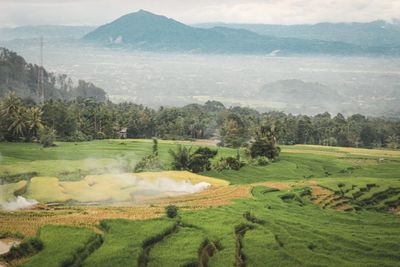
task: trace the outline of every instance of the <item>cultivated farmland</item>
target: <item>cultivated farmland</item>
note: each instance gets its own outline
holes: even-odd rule
[[[151,140],[105,140],[79,143],[58,143],[57,147],[46,149],[34,144],[18,144],[0,143],[2,158],[0,169],[3,185],[0,185],[3,203],[13,201],[17,195],[41,202],[27,210],[0,212],[0,232],[4,236],[25,236],[25,242],[34,236],[44,244],[43,249],[18,258],[3,258],[10,265],[21,264],[25,266],[272,266],[397,266],[400,259],[400,219],[399,215],[400,195],[400,151],[356,149],[313,146],[284,146],[279,160],[264,166],[253,166],[242,150],[241,156],[246,165],[239,170],[209,171],[197,175],[185,172],[141,173],[126,173],[120,171],[151,152]],[[132,199],[137,189],[130,187],[125,178],[154,181],[165,175],[177,182],[188,181],[192,184],[207,183],[211,186],[197,192],[170,195],[166,193],[150,198],[145,197],[136,202]],[[160,141],[159,156],[166,170],[170,165],[168,149],[176,147],[174,141]],[[179,208],[177,218],[166,218],[163,208],[171,203]],[[236,156],[236,149],[218,148],[218,156]],[[183,145],[196,147],[198,143],[185,142]]]

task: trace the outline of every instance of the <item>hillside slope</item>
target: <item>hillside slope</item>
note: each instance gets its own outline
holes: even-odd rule
[[[40,67],[38,65],[27,63],[24,58],[13,52],[5,48],[0,48],[0,98],[10,92],[14,92],[19,96],[25,98],[31,98],[37,101],[38,93],[38,75]],[[59,99],[70,100],[78,97],[87,98],[93,98],[99,101],[105,101],[107,98],[106,92],[102,89],[97,87],[92,83],[80,80],[76,86],[71,79],[65,75],[57,75],[43,69],[43,76],[44,98],[47,99]]]

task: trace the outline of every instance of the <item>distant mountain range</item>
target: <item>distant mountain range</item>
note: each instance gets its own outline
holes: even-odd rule
[[[235,29],[244,29],[263,35],[272,36],[282,38],[296,38],[310,40],[317,40],[341,42],[366,47],[385,47],[387,48],[400,47],[400,23],[398,22],[390,23],[380,20],[367,23],[326,23],[295,25],[254,24],[240,24],[210,23],[198,24],[194,26],[205,28],[224,27]]]
[[[286,37],[259,34],[255,32],[244,29],[237,29],[226,27],[201,28],[189,26],[164,16],[156,15],[146,11],[141,11],[125,15],[110,23],[101,26],[84,36],[83,40],[102,45],[118,47],[127,47],[138,49],[156,51],[162,51],[220,53],[265,54],[335,54],[350,55],[373,54],[400,54],[400,49],[397,48],[389,49],[381,47],[370,47],[331,40],[326,41],[313,38],[295,38],[290,36]]]
[[[135,13],[128,14],[100,27],[88,26],[71,26],[53,25],[27,26],[12,28],[0,28],[0,40],[5,41],[16,39],[28,39],[42,36],[46,39],[63,39],[67,42],[72,39],[113,47],[121,47],[160,52],[165,51],[179,52],[216,53],[265,54],[277,55],[298,54],[360,55],[400,55],[400,22],[389,23],[384,21],[376,21],[368,23],[321,23],[310,25],[237,24],[215,23],[207,23],[190,26],[169,18],[141,10]]]
[[[70,26],[48,25],[41,25],[39,26],[25,26],[13,28],[0,28],[0,40],[26,39],[35,38],[42,36],[47,39],[61,38],[70,39],[79,39],[96,28],[97,27],[91,26]]]

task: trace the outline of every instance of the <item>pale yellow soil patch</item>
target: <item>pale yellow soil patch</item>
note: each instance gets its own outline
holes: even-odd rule
[[[160,172],[150,172],[136,173],[132,175],[145,179],[154,180],[158,178],[170,178],[177,181],[189,181],[193,184],[199,183],[202,182],[206,182],[210,184],[215,187],[224,186],[230,185],[229,184],[229,182],[225,180],[213,178],[196,174],[186,171],[164,171]]]
[[[282,151],[282,152],[287,153],[312,154],[323,155],[330,156],[341,157],[345,155],[344,153],[332,151],[313,150],[292,149],[287,149],[283,148]]]
[[[20,244],[20,240],[12,238],[4,238],[0,239],[0,255],[6,254],[13,246],[18,246],[16,245]]]
[[[62,202],[71,199],[65,194],[64,190],[60,184],[58,178],[54,177],[33,177],[28,185],[26,194],[23,196],[30,199],[34,199],[40,202],[57,202],[55,201]]]
[[[193,193],[192,191],[195,185],[202,183],[202,186],[207,186],[205,183],[209,184],[212,188],[224,187],[230,185],[227,181],[199,175],[185,171],[164,171],[162,172],[128,173],[124,174],[114,174],[90,175],[79,181],[60,181],[55,177],[33,177],[27,187],[26,192],[23,196],[27,198],[36,200],[42,203],[73,201],[71,202],[89,203],[93,202],[102,203],[127,202],[137,202],[141,197],[146,196],[155,198]],[[18,189],[26,185],[26,181],[14,184],[9,184],[0,188],[8,191],[7,195],[11,195]]]
[[[341,153],[343,156],[343,153],[347,153],[353,155],[365,156],[386,157],[400,157],[400,150],[377,149],[356,148],[346,147],[332,147],[316,145],[295,145],[297,148],[298,146],[300,151],[302,146],[303,147],[307,147],[319,149],[324,150],[324,152],[327,152],[327,149],[332,149],[333,154],[334,153]],[[305,149],[302,151],[307,151],[310,153],[314,153],[314,151],[319,151],[317,150],[309,150]],[[332,153],[329,150],[328,153]]]

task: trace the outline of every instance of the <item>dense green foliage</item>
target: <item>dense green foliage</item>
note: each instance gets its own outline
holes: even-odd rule
[[[168,218],[175,218],[178,214],[178,208],[174,205],[169,205],[165,207],[165,211]]]
[[[255,140],[251,143],[250,150],[249,152],[252,158],[262,157],[266,157],[269,159],[273,159],[278,157],[280,152],[280,148],[277,146],[276,142],[276,138],[274,134],[274,128],[272,127],[261,126],[259,131],[256,132]]]
[[[55,130],[59,140],[72,141],[81,141],[94,139],[117,138],[120,130],[126,128],[128,138],[150,138],[154,136],[164,139],[177,139],[220,138],[222,146],[237,147],[244,145],[256,137],[261,127],[274,127],[273,133],[278,144],[315,144],[331,146],[372,147],[382,147],[397,148],[399,143],[400,121],[396,119],[374,118],[368,118],[358,114],[346,118],[340,114],[332,118],[329,113],[320,114],[313,117],[272,112],[261,114],[254,110],[240,107],[226,108],[219,102],[209,101],[203,105],[193,104],[180,108],[162,108],[155,110],[131,103],[114,104],[110,102],[98,102],[91,99],[79,99],[72,101],[50,100],[39,106],[31,102],[27,102],[13,95],[9,95],[1,101],[0,126],[0,140],[29,140],[36,137],[39,129],[45,127]]]
[[[214,158],[219,151],[213,150],[207,147],[201,147],[197,148],[197,150],[192,153],[191,151],[191,147],[186,147],[179,144],[175,150],[168,150],[172,158],[172,169],[177,170],[187,170],[191,171],[195,173],[211,170],[211,164],[210,160]]]

